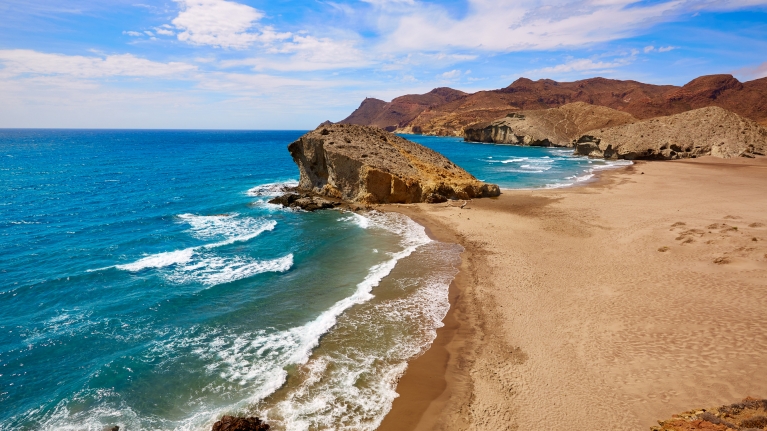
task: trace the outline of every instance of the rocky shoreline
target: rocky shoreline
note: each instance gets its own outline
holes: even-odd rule
[[[340,207],[346,205],[353,208],[377,204],[400,203],[438,203],[453,199],[468,199],[499,196],[501,191],[497,185],[482,182],[440,154],[430,149],[375,127],[348,125],[329,125],[325,124],[306,134],[287,147],[300,172],[299,185],[287,194],[274,199],[270,203],[310,210]]]
[[[692,410],[675,415],[671,419],[659,421],[659,425],[652,427],[650,431],[695,431],[699,430],[714,431],[761,431],[767,428],[767,399],[758,399],[747,397],[741,402],[714,408],[705,408]]]

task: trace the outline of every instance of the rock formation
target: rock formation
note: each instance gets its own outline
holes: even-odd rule
[[[366,204],[395,203],[440,202],[452,198],[464,199],[496,196],[500,194],[498,186],[481,182],[437,152],[375,127],[336,124],[331,126],[322,126],[308,133],[289,145],[288,149],[299,168],[300,176],[298,191],[330,199]]]
[[[521,111],[509,114],[504,118],[487,123],[479,123],[464,129],[464,138],[468,141],[537,146],[571,146],[573,140],[590,130],[615,126],[637,122],[636,118],[627,113],[605,107],[592,105],[582,102],[577,102],[559,107],[541,110]]]
[[[705,408],[688,411],[674,416],[670,420],[659,421],[659,426],[652,427],[650,431],[693,431],[697,430],[716,431],[757,431],[767,429],[767,400],[763,399],[746,398],[742,402],[715,408]]]
[[[515,111],[552,108],[575,102],[580,102],[607,107],[630,114],[639,119],[643,119],[671,115],[708,106],[718,106],[763,124],[767,121],[767,77],[742,83],[730,75],[711,75],[697,78],[682,86],[644,84],[639,82],[594,78],[572,82],[561,82],[545,79],[534,81],[522,77],[505,88],[468,94],[445,88],[436,89],[424,95],[410,95],[395,99],[388,103],[375,99],[368,99],[351,115],[342,122],[348,124],[372,125],[400,132],[452,136],[463,136],[463,129],[475,123],[495,120]]]
[[[752,121],[718,107],[708,107],[673,115],[615,127],[590,131],[574,142],[575,154],[608,159],[668,159],[691,158],[707,155],[724,158],[741,157],[752,157],[756,155],[764,155],[767,151],[767,129]]]
[[[229,416],[224,416],[212,426],[212,431],[266,431],[270,429],[270,426],[262,421],[257,417],[250,417],[244,418]]]

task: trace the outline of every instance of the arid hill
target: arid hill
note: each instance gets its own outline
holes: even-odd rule
[[[366,98],[359,107],[349,116],[338,124],[352,124],[376,126],[388,131],[392,131],[409,123],[424,110],[433,108],[466,96],[466,93],[449,88],[437,88],[423,95],[407,95],[396,98],[389,103],[373,98]]]
[[[464,131],[464,138],[468,141],[536,146],[571,146],[573,140],[578,138],[590,130],[622,125],[639,121],[630,114],[601,106],[592,105],[582,102],[576,102],[556,108],[513,112],[501,119],[490,122],[484,122],[469,126]]]
[[[752,157],[767,153],[767,129],[753,121],[718,107],[707,107],[674,115],[608,128],[590,131],[575,142],[575,154],[608,159],[668,159],[691,158],[707,155],[724,158],[741,157]]]
[[[711,75],[697,78],[682,86],[645,84],[641,82],[594,78],[572,82],[561,82],[545,79],[536,81],[520,78],[506,88],[469,94],[445,88],[436,89],[424,95],[403,96],[388,103],[369,98],[350,116],[341,122],[347,124],[371,125],[404,133],[419,133],[437,135],[462,136],[465,127],[480,122],[486,122],[501,118],[514,111],[552,108],[575,102],[580,102],[607,107],[630,114],[639,119],[645,119],[670,115],[709,106],[718,106],[760,123],[767,123],[767,77],[742,83],[730,75]]]
[[[481,182],[437,152],[375,127],[351,125],[332,125],[319,127],[289,145],[288,149],[299,168],[300,176],[298,191],[340,200],[367,204],[388,203],[442,202],[450,198],[469,199],[469,198],[498,196],[500,192],[498,186]]]

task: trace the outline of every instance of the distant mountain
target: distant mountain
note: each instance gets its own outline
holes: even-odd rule
[[[388,103],[377,99],[365,99],[359,108],[340,123],[370,125],[396,132],[462,136],[464,128],[475,123],[493,121],[515,111],[558,107],[569,103],[580,102],[607,107],[628,113],[639,119],[644,119],[675,114],[709,106],[718,106],[767,126],[767,77],[742,83],[731,75],[710,75],[697,78],[682,86],[645,84],[641,82],[594,78],[571,82],[559,82],[547,79],[535,81],[521,77],[506,88],[470,94],[448,88],[438,88],[423,95],[409,95],[398,97]]]
[[[442,86],[422,95],[407,95],[396,98],[388,103],[378,99],[366,98],[359,107],[348,117],[340,122],[340,124],[354,124],[376,126],[391,131],[405,126],[425,110],[434,109],[447,103],[466,97],[467,93]]]

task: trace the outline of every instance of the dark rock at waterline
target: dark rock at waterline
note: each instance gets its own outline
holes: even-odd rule
[[[107,426],[102,428],[102,431],[119,431],[119,428],[121,427],[114,425],[116,426]]]
[[[267,202],[281,205],[285,207],[298,208],[308,211],[313,211],[323,209],[329,209],[341,206],[341,202],[332,201],[321,197],[306,193],[302,194],[292,193],[288,193],[272,199]]]
[[[250,417],[244,418],[229,416],[224,416],[212,426],[212,431],[265,431],[270,429],[270,426],[262,421],[257,417]]]

